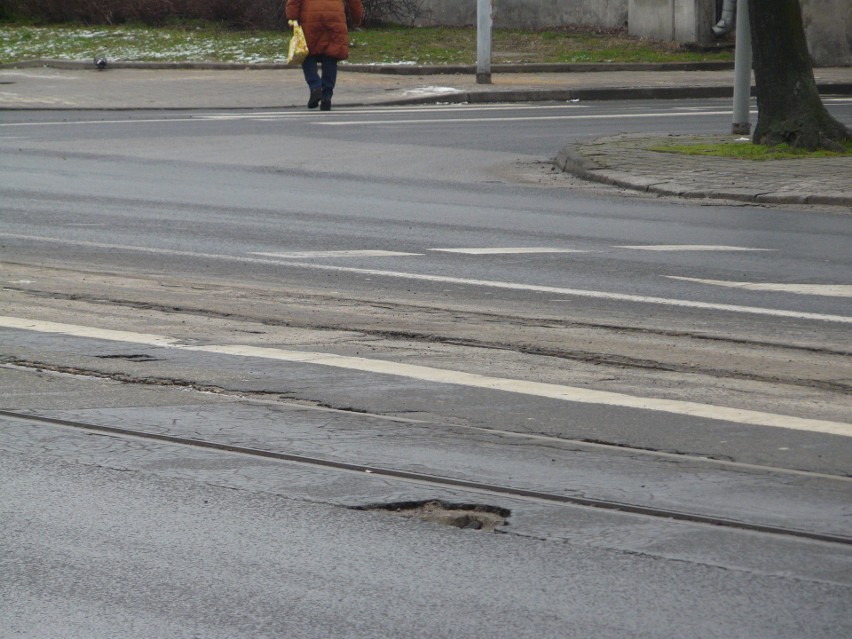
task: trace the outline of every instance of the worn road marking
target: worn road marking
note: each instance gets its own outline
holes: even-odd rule
[[[287,267],[366,275],[417,281],[423,281],[508,290],[525,291],[585,298],[708,310],[784,318],[789,318],[847,324],[852,324],[852,316],[846,316],[793,311],[779,309],[711,303],[671,298],[663,298],[589,290],[556,287],[487,280],[481,280],[413,273],[351,267],[267,258],[203,253],[165,249],[25,235],[0,232],[0,237],[126,251],[159,255],[170,255],[200,259],[208,259],[234,262],[276,265]]]
[[[480,112],[511,111],[534,111],[539,112],[551,110],[579,110],[592,108],[588,105],[573,104],[541,105],[500,104],[488,105],[472,105],[451,104],[439,106],[419,105],[383,107],[379,106],[363,108],[354,107],[327,115],[323,114],[324,118],[338,116],[392,114],[396,115],[415,113],[436,113],[445,114],[452,111],[467,113]],[[231,113],[193,114],[192,119],[223,120],[251,120],[255,118],[294,119],[303,119],[316,117],[316,113],[297,111],[258,111],[247,113]],[[695,107],[700,110],[708,107]]]
[[[441,118],[397,120],[384,119],[380,120],[353,120],[317,121],[315,125],[322,126],[382,125],[454,124],[459,123],[469,124],[507,122],[536,121],[549,121],[624,119],[673,118],[681,118],[695,116],[730,115],[730,110],[725,111],[683,112],[649,113],[617,114],[598,114],[539,116],[524,116],[481,118]]]
[[[616,246],[615,248],[650,251],[667,252],[665,251],[677,252],[681,251],[686,252],[692,251],[701,252],[705,251],[710,252],[716,251],[735,252],[739,251],[746,252],[775,251],[775,249],[770,249],[743,247],[719,245],[633,245],[629,246]]]
[[[412,253],[381,250],[320,250],[316,251],[297,251],[277,253],[254,252],[248,254],[261,256],[288,259],[332,258],[337,257],[388,257],[411,256],[421,256],[424,254],[418,253]]]
[[[835,297],[852,297],[852,285],[836,284],[806,284],[784,283],[756,283],[732,281],[693,278],[678,276],[664,276],[671,279],[751,291],[779,292],[796,294]]]
[[[190,115],[164,118],[126,118],[110,120],[69,120],[34,122],[0,122],[0,127],[22,127],[84,125],[193,122],[199,123],[224,121],[285,120],[289,119],[300,120],[316,118],[318,114],[309,112],[295,111],[259,111],[248,113],[194,113]],[[588,105],[570,104],[555,105],[445,105],[437,107],[429,106],[348,108],[344,111],[330,114],[323,114],[323,118],[345,116],[392,114],[394,115],[416,113],[438,113],[445,114],[451,111],[462,113],[505,111],[525,111],[570,110],[589,109]]]
[[[492,255],[515,254],[536,254],[559,253],[583,253],[588,251],[573,249],[540,247],[508,247],[504,248],[433,248],[428,251],[477,255]]]
[[[305,268],[401,279],[520,291],[535,292],[586,298],[660,305],[758,315],[852,324],[852,316],[844,316],[725,304],[721,304],[670,298],[664,298],[590,290],[566,288],[488,280],[482,280],[443,276],[362,268],[315,264],[304,264]],[[298,262],[279,262],[284,266],[301,266]]]
[[[563,115],[543,116],[480,117],[434,118],[411,120],[402,119],[360,120],[350,118],[362,114],[374,115],[415,113],[419,112],[428,113],[434,112],[444,114],[452,112],[461,114],[470,111],[493,111],[497,109],[477,108],[467,106],[445,107],[437,109],[406,109],[398,106],[392,110],[384,109],[347,110],[332,114],[333,120],[323,117],[316,125],[347,126],[362,124],[367,125],[399,125],[445,123],[478,123],[548,120],[660,118],[720,115],[730,115],[730,111],[672,112],[625,114]],[[1,122],[0,127],[22,127],[96,125],[167,123],[202,123],[219,122],[224,120],[285,119],[313,119],[317,115],[313,113],[290,112],[279,115],[268,112],[256,114],[195,114],[170,118],[150,118],[103,120],[67,120],[36,122]],[[560,109],[576,109],[585,105],[560,105]],[[343,116],[348,119],[336,119]],[[450,111],[451,107],[458,110]]]
[[[60,334],[198,352],[273,360],[323,366],[406,378],[433,383],[448,384],[513,393],[578,403],[603,405],[662,412],[698,418],[852,437],[852,424],[803,418],[686,401],[651,398],[563,385],[497,377],[395,362],[317,352],[300,351],[243,345],[192,345],[167,336],[121,331],[10,317],[0,316],[0,327],[46,333]]]

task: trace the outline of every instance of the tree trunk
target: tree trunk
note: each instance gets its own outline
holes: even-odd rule
[[[758,108],[758,121],[754,136],[754,143],[772,146],[785,143],[794,148],[842,150],[842,143],[852,140],[849,129],[830,116],[821,101],[814,78],[812,65],[805,37],[800,0],[749,0],[749,15],[751,24],[752,44]]]

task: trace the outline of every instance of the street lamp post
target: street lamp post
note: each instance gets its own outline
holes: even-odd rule
[[[734,103],[732,133],[747,135],[751,133],[750,112],[752,49],[748,0],[737,0],[736,27],[735,70]]]
[[[477,65],[476,80],[478,84],[491,84],[492,35],[492,0],[477,0]]]

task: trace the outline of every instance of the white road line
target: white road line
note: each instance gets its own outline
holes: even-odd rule
[[[852,437],[852,424],[803,418],[685,401],[651,398],[563,385],[495,377],[457,371],[379,360],[317,352],[297,351],[274,348],[239,345],[189,345],[167,336],[97,328],[0,316],[0,327],[44,333],[59,334],[191,351],[316,365],[400,377],[434,383],[458,385],[585,404],[603,405],[662,412],[705,419]]]
[[[318,121],[314,124],[330,126],[350,126],[354,124],[374,125],[379,124],[397,125],[443,123],[470,123],[551,120],[656,118],[701,116],[710,115],[730,115],[730,110],[722,111],[651,113],[633,114],[617,114],[530,116],[487,118],[436,118],[412,120],[403,119],[397,120],[384,119],[380,120],[336,119]],[[225,120],[250,120],[272,118],[276,119],[305,118],[316,117],[313,113],[294,113],[274,117],[266,112],[258,117],[252,114],[207,114],[166,118],[95,120],[31,122],[0,122],[0,128],[18,127],[93,125],[169,123],[207,123]],[[401,110],[348,110],[336,112],[333,117],[347,117],[351,115],[367,114],[372,115],[420,112]],[[437,113],[447,113],[448,106],[433,110]],[[563,108],[578,108],[574,106],[563,106]],[[477,109],[484,112],[489,109]],[[423,110],[427,113],[434,112]]]
[[[336,257],[391,257],[414,256],[422,256],[422,253],[416,253],[398,252],[382,250],[328,250],[326,251],[297,251],[278,253],[252,252],[250,255],[256,255],[266,257],[289,259],[335,258]]]
[[[537,247],[507,247],[505,248],[432,248],[428,251],[477,255],[491,255],[514,254],[536,254],[559,253],[582,253],[589,252],[583,250],[559,248]]]
[[[795,294],[834,297],[852,297],[852,285],[834,284],[804,284],[782,283],[756,283],[693,278],[678,276],[665,276],[666,278],[711,285],[753,291],[778,292]]]
[[[320,116],[325,118],[354,115],[401,114],[418,113],[422,114],[435,113],[446,113],[451,110],[467,113],[476,112],[515,111],[532,111],[573,110],[590,109],[590,105],[569,104],[547,105],[472,105],[450,104],[438,106],[382,107],[360,108],[349,108]],[[289,118],[301,119],[317,117],[316,112],[294,111],[264,111],[247,113],[213,113],[192,115],[193,119],[217,119],[231,120],[250,119],[258,117]],[[694,107],[698,109],[706,109],[709,107]]]
[[[847,324],[852,324],[852,317],[757,307],[710,303],[670,298],[650,297],[590,290],[554,287],[498,281],[469,279],[453,277],[350,267],[294,261],[288,261],[271,258],[234,256],[121,245],[6,233],[0,233],[0,237],[115,250],[120,250],[159,255],[167,255],[223,261],[277,265],[286,267],[350,273],[417,281],[423,281],[510,290],[525,291],[586,298],[709,310],[774,317],[779,317]]]
[[[0,123],[0,128],[15,127],[63,126],[82,125],[101,125],[124,124],[149,123],[201,122],[210,122],[207,120],[198,119],[185,117],[187,118],[156,118],[142,119],[100,120],[60,121],[32,122],[8,122]],[[74,107],[66,107],[72,111]]]
[[[527,116],[484,118],[447,118],[384,120],[351,120],[317,121],[316,124],[322,126],[382,125],[446,124],[461,123],[469,124],[532,121],[598,120],[613,119],[681,118],[686,117],[716,115],[730,115],[730,110],[725,111],[709,111],[701,113],[683,112],[650,113],[638,114],[598,114],[538,116]]]
[[[0,127],[19,127],[40,126],[121,124],[144,123],[193,122],[237,121],[244,120],[310,119],[318,117],[316,112],[290,111],[265,111],[249,113],[199,113],[166,118],[139,118],[133,119],[61,121],[27,122],[0,122]],[[367,114],[373,116],[381,114],[438,113],[446,113],[450,110],[461,112],[486,112],[510,110],[515,111],[531,110],[542,111],[558,109],[563,110],[569,109],[574,110],[591,108],[587,105],[571,104],[573,105],[485,105],[481,106],[465,105],[358,108],[347,109],[321,116],[325,118]]]
[[[710,252],[715,251],[736,252],[734,251],[753,252],[766,252],[775,251],[775,249],[770,249],[717,245],[633,245],[629,246],[616,246],[615,248],[650,251],[658,251],[662,252],[669,251],[675,252],[680,251],[706,251]]]
[[[746,306],[702,302],[670,298],[664,298],[578,289],[556,287],[487,280],[481,280],[413,273],[328,265],[311,264],[304,267],[323,270],[362,274],[383,277],[461,285],[534,292],[597,299],[663,305],[684,308],[690,308],[769,316],[852,324],[852,317]],[[280,263],[285,266],[293,266],[299,263]]]

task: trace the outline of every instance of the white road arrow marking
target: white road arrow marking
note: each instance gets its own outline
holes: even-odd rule
[[[805,284],[783,283],[755,283],[692,278],[676,276],[665,276],[667,278],[704,284],[753,291],[775,292],[832,297],[852,297],[852,285],[834,284]]]
[[[583,253],[588,251],[560,248],[534,247],[508,247],[504,248],[433,248],[428,250],[438,252],[454,253],[474,255],[491,255],[514,254],[536,254],[559,253]]]
[[[327,250],[325,251],[297,251],[277,253],[254,252],[249,254],[261,256],[288,259],[332,258],[337,257],[389,257],[412,256],[421,256],[424,254],[416,253],[399,252],[380,250]]]
[[[657,251],[664,252],[669,251],[673,252],[704,251],[710,252],[715,251],[727,251],[732,252],[739,251],[746,252],[773,251],[776,249],[768,249],[718,245],[633,245],[631,246],[616,246],[615,248],[650,251]]]
[[[422,281],[506,290],[526,291],[565,296],[646,304],[654,304],[682,308],[689,308],[767,316],[848,324],[852,324],[852,316],[825,314],[759,307],[712,303],[672,298],[664,298],[603,291],[557,287],[502,281],[474,279],[353,267],[265,257],[238,256],[95,242],[7,233],[0,232],[0,237],[20,239],[68,245],[93,247],[159,255],[172,255],[244,263],[252,263],[274,265],[285,267],[364,275],[416,281]]]

